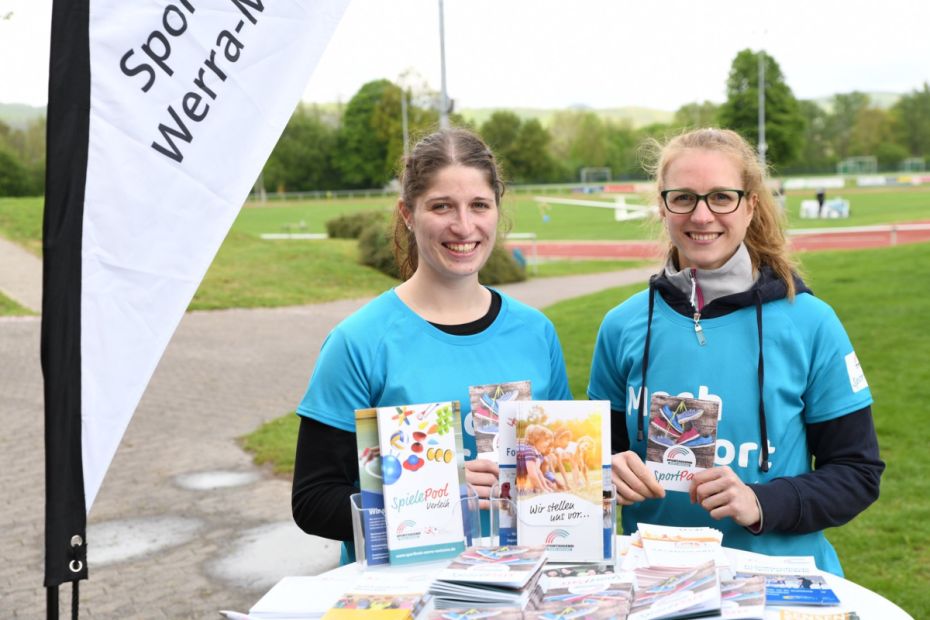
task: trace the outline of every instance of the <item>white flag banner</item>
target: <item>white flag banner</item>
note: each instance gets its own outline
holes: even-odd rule
[[[86,519],[122,437],[165,348],[289,118],[349,2],[345,0],[53,0],[50,64],[43,288],[42,345],[46,416],[46,587],[86,578]]]
[[[172,2],[127,2],[123,0],[91,0],[90,9],[91,102],[82,248],[81,344],[82,358],[82,436],[86,507],[89,512],[107,468],[161,355],[296,105],[346,5],[341,0],[176,0]]]

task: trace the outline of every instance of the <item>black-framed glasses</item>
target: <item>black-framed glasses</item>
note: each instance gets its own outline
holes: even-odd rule
[[[736,210],[740,205],[742,198],[746,195],[746,191],[735,189],[715,189],[703,195],[692,191],[680,189],[670,189],[659,192],[667,210],[676,214],[688,214],[696,209],[698,202],[704,200],[710,211],[716,214],[727,214]]]

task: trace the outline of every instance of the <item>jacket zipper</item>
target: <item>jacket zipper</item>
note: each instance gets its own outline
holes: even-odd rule
[[[696,269],[692,268],[690,271],[691,281],[691,294],[690,299],[692,306],[695,310],[693,317],[694,323],[694,328],[697,339],[700,346],[704,346],[706,342],[702,327],[700,323],[701,312],[703,308],[703,295],[697,282],[697,278]]]
[[[704,346],[706,343],[706,339],[704,335],[702,326],[700,324],[700,312],[695,312],[693,317],[694,323],[694,329],[698,342],[700,346]]]

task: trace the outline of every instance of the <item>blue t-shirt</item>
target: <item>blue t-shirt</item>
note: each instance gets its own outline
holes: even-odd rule
[[[571,400],[561,347],[553,325],[542,313],[503,294],[500,313],[486,330],[472,335],[451,335],[437,328],[410,310],[391,289],[382,294],[339,324],[325,340],[304,397],[296,413],[349,432],[355,432],[355,409],[458,400],[461,406],[465,460],[474,459],[476,449],[474,427],[470,410],[469,387],[509,382],[530,381],[533,400]]]
[[[701,320],[707,344],[699,345],[692,319],[675,312],[657,293],[651,331],[650,351],[644,412],[638,410],[648,307],[648,291],[641,292],[609,312],[601,325],[593,358],[588,398],[610,400],[612,410],[625,412],[631,448],[645,460],[646,441],[636,441],[637,415],[647,416],[650,399],[655,393],[714,400],[720,403],[715,465],[728,465],[746,484],[765,483],[776,478],[795,476],[812,471],[805,425],[829,420],[871,405],[872,398],[847,334],[830,306],[809,294],[799,294],[793,302],[783,299],[763,304],[764,397],[771,469],[764,474],[759,467],[758,333],[755,307],[743,308],[721,317]],[[691,504],[687,493],[667,492],[665,499],[649,500],[622,508],[623,529],[627,534],[636,530],[638,522],[680,526],[712,526],[724,532],[724,545],[772,555],[813,555],[820,569],[842,575],[839,559],[822,532],[803,534],[768,532],[757,537],[728,518],[716,522],[703,507]]]

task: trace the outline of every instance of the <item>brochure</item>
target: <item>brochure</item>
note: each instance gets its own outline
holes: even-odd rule
[[[782,606],[805,605],[822,606],[839,605],[840,601],[818,570],[812,556],[770,556],[746,553],[740,555],[733,569],[737,577],[748,577],[759,575],[765,578],[765,588],[766,604],[770,606]]]
[[[400,564],[455,557],[465,549],[462,509],[460,497],[461,471],[464,462],[458,401],[377,408],[377,414],[387,536],[390,562]]]
[[[721,590],[721,604],[720,617],[727,620],[760,619],[764,618],[766,601],[765,592],[765,581],[763,577],[757,575],[756,577],[726,580],[721,580],[720,584]]]
[[[389,558],[384,511],[384,504],[377,416],[377,410],[373,408],[355,410],[357,451],[359,473],[361,509],[360,514],[364,536],[364,547],[365,559],[369,565],[389,564]]]
[[[711,560],[718,566],[727,566],[729,563],[722,548],[723,533],[718,530],[707,527],[681,527],[665,526],[643,523],[637,523],[638,533],[648,566],[659,567],[694,567]]]
[[[431,598],[426,592],[428,582],[421,578],[402,575],[388,575],[381,574],[362,574],[348,591],[341,595],[323,617],[323,620],[413,620]]]
[[[504,383],[473,386],[469,387],[472,420],[476,436],[477,454],[476,458],[491,460],[499,464],[498,497],[500,501],[494,508],[498,517],[499,541],[501,545],[513,545],[517,544],[515,496],[512,492],[516,476],[515,433],[516,419],[512,416],[501,418],[500,404],[508,401],[529,400],[532,396],[530,380]],[[502,448],[502,445],[509,446],[509,450]]]
[[[599,562],[613,557],[613,502],[604,500],[605,492],[610,492],[610,410],[608,401],[509,401],[500,405],[502,418],[516,418],[515,445],[518,542],[522,545],[544,545],[550,560],[557,562]]]
[[[543,594],[534,607],[538,610],[558,610],[569,606],[578,607],[595,605],[609,607],[618,612],[622,611],[624,616],[629,613],[633,598],[633,582],[623,581],[616,573],[602,573],[591,575],[579,575],[571,577],[562,577],[552,578],[544,575]]]
[[[647,620],[672,619],[707,614],[705,613],[721,609],[721,592],[717,572],[713,562],[708,562],[696,568],[684,570],[641,568],[635,571],[637,586],[632,609],[629,620]]]
[[[440,609],[471,608],[490,608],[509,606],[521,609],[526,607],[536,592],[541,570],[546,558],[542,547],[498,546],[487,548],[477,547],[469,548],[457,557],[442,571],[430,587],[430,591],[435,597],[435,608]]]
[[[709,400],[654,394],[650,402],[646,465],[665,489],[672,491],[688,492],[693,473],[713,466],[715,457],[719,403]]]
[[[498,607],[494,608],[463,608],[436,610],[430,612],[427,616],[428,620],[523,620],[523,612],[519,609],[511,607]]]

